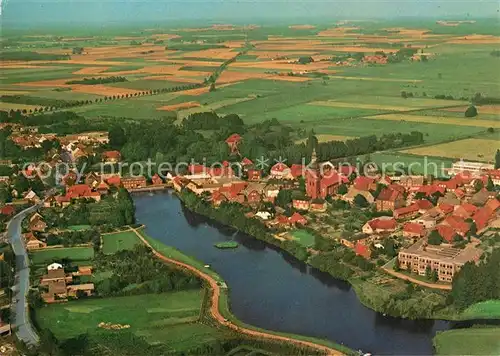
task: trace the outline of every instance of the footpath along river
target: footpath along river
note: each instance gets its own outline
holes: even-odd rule
[[[454,323],[440,320],[424,320],[414,321],[383,316],[362,305],[350,285],[308,266],[276,248],[247,235],[216,223],[184,208],[178,198],[170,192],[134,195],[137,221],[145,226],[148,235],[187,254],[211,266],[228,283],[231,309],[236,317],[246,323],[270,330],[306,335],[326,339],[343,344],[353,349],[376,354],[407,355],[433,354],[432,339],[436,332],[452,328]],[[223,250],[213,247],[215,242],[234,240],[240,244],[239,248]]]

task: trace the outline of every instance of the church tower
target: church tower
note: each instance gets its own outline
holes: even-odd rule
[[[314,147],[312,154],[310,163],[306,171],[306,193],[310,198],[315,199],[319,198],[321,196],[320,192],[320,188],[321,176],[320,167],[318,162],[315,148]]]

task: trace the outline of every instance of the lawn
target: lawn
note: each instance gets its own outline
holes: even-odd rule
[[[149,344],[161,343],[175,350],[189,349],[194,346],[213,341],[223,336],[224,332],[198,322],[204,290],[190,290],[159,294],[150,294],[131,296],[82,300],[61,304],[53,304],[37,310],[36,317],[38,323],[42,329],[50,329],[58,339],[62,340],[86,333],[92,338],[95,334],[107,330],[97,327],[101,322],[131,326],[127,330],[138,336],[144,337]],[[117,333],[117,331],[109,331],[109,333]]]
[[[124,231],[120,232],[102,235],[102,252],[105,254],[113,254],[121,250],[133,250],[136,245],[141,243],[135,232],[131,231]]]
[[[60,260],[66,258],[72,260],[90,260],[94,258],[94,251],[92,247],[71,247],[67,248],[53,248],[40,250],[31,252],[30,255],[33,264],[47,264],[52,262],[55,260]]]
[[[489,139],[471,138],[469,139],[460,140],[452,142],[416,148],[402,151],[401,152],[424,156],[428,156],[447,157],[456,159],[460,159],[477,161],[492,162],[499,144],[498,140]]]
[[[500,319],[500,300],[490,300],[483,302],[477,303],[469,307],[461,314],[461,318],[464,319],[489,318],[491,319],[495,318]]]
[[[296,230],[291,233],[291,234],[295,240],[299,242],[299,244],[307,248],[310,247],[314,246],[315,241],[315,237],[307,231],[305,230]]]
[[[433,340],[437,355],[500,355],[500,328],[496,327],[486,327],[484,328],[475,328],[452,330],[438,333]]]

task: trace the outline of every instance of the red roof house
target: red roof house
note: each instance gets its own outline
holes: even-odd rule
[[[114,175],[106,179],[106,182],[110,185],[118,187],[121,185],[121,180],[120,176],[116,175]]]
[[[468,203],[464,203],[454,210],[453,215],[461,217],[465,219],[469,218],[469,217],[473,216],[478,209],[475,205]]]
[[[455,235],[457,235],[456,231],[450,226],[441,224],[441,225],[436,226],[436,229],[439,234],[446,242],[451,243],[453,242]]]
[[[285,164],[281,162],[278,162],[272,167],[270,172],[272,177],[275,178],[285,178],[290,172],[290,168]]]
[[[389,188],[383,188],[377,197],[376,202],[376,207],[378,211],[386,211],[391,210],[393,211],[403,206],[404,202],[404,198],[402,193],[400,191]]]
[[[369,259],[371,255],[371,251],[369,247],[364,244],[363,242],[359,241],[357,241],[354,249],[357,256],[358,254],[366,259]]]
[[[4,205],[0,210],[0,214],[7,216],[12,216],[15,212],[15,208],[11,205]]]
[[[425,236],[426,231],[423,225],[416,223],[409,222],[404,225],[403,230],[403,236],[406,237],[421,237]]]
[[[253,164],[253,162],[249,159],[246,157],[241,161],[241,165],[244,167],[252,166]]]
[[[396,220],[392,218],[376,218],[369,221],[364,225],[362,229],[363,233],[370,234],[382,232],[390,232],[395,230],[397,225]]]
[[[298,224],[303,225],[307,224],[307,219],[300,214],[296,212],[289,218],[290,225],[291,224]]]
[[[231,153],[237,153],[238,151],[238,146],[242,139],[242,137],[238,134],[235,133],[228,137],[225,142],[227,143],[231,151]]]
[[[103,152],[102,156],[102,160],[105,162],[109,162],[113,163],[118,162],[121,160],[121,153],[118,151],[116,150],[112,150],[114,151],[107,151]]]
[[[374,190],[376,188],[376,184],[374,183],[375,179],[364,176],[358,176],[354,181],[354,187],[358,190],[366,191],[370,190]]]
[[[150,179],[152,180],[152,184],[155,185],[162,185],[163,183],[163,181],[161,177],[157,174],[156,174]]]
[[[290,168],[290,172],[292,177],[296,179],[296,178],[304,176],[305,167],[303,165],[297,164],[292,164],[292,166]]]
[[[434,207],[432,203],[429,200],[425,199],[419,199],[421,200],[416,200],[415,203],[419,207],[419,211],[423,213],[428,210],[432,209]]]
[[[399,219],[407,218],[415,216],[419,213],[419,208],[418,204],[415,203],[408,206],[399,208],[394,210],[393,214],[394,218]]]
[[[260,180],[262,176],[262,172],[261,170],[253,169],[249,169],[247,173],[249,182],[250,181],[256,181]]]

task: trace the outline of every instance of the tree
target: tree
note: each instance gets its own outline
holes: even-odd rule
[[[407,91],[401,91],[401,97],[406,99],[408,96],[406,92]]]
[[[466,110],[464,114],[466,118],[467,117],[474,117],[478,115],[478,112],[475,106],[474,105],[470,105]]]
[[[431,245],[440,245],[443,241],[443,239],[437,230],[433,230],[430,234],[428,238],[428,243]]]
[[[369,204],[365,197],[363,195],[359,194],[354,197],[354,204],[359,207],[362,208],[367,207]]]
[[[298,59],[298,63],[301,64],[308,64],[314,62],[313,58],[309,56],[303,56],[305,57],[301,57]]]
[[[500,169],[500,149],[497,149],[495,156],[495,169]]]
[[[210,85],[209,91],[211,92],[216,91],[216,87],[214,82],[213,81]]]
[[[121,126],[115,125],[110,128],[108,134],[110,147],[113,148],[119,149],[127,142],[127,138],[123,129]]]
[[[396,256],[395,262],[393,268],[394,271],[399,272],[401,270],[400,263],[399,259]]]
[[[429,266],[431,265],[427,265],[425,271],[425,275],[427,279],[431,279],[432,271],[431,267]]]
[[[434,283],[438,281],[438,273],[436,269],[433,269],[431,273],[431,277],[430,278]]]
[[[281,189],[278,194],[276,198],[276,205],[282,207],[282,208],[286,208],[292,201],[292,190],[286,189]]]
[[[338,194],[343,195],[347,193],[348,191],[348,189],[346,185],[345,184],[341,184],[338,189],[337,192]]]
[[[488,180],[487,182],[486,189],[489,191],[493,191],[494,189],[494,184],[491,178],[491,176],[488,176]]]

